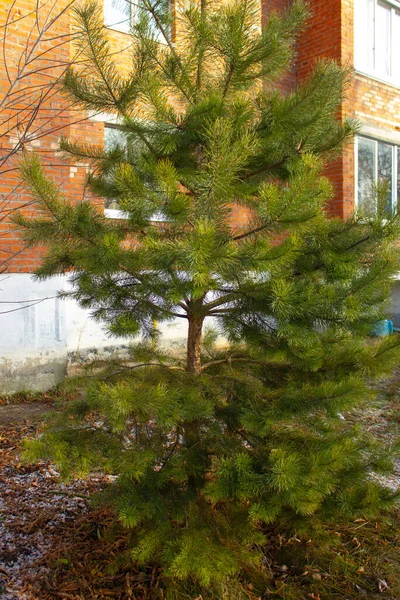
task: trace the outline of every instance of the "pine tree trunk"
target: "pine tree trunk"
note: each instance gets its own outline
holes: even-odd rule
[[[204,318],[196,316],[190,316],[188,320],[187,360],[186,371],[194,376],[200,375],[201,371],[201,360],[200,356],[202,329]],[[183,427],[185,443],[192,461],[197,461],[196,452],[195,448],[199,448],[200,437],[199,430],[199,423],[195,420],[191,420],[190,422],[186,422]],[[192,473],[188,476],[187,486],[196,494],[199,486],[198,474]]]
[[[187,363],[186,370],[191,373],[198,375],[201,373],[201,360],[200,355],[202,331],[204,318],[195,316],[196,317],[190,317],[188,321],[189,324],[188,329],[187,352]]]

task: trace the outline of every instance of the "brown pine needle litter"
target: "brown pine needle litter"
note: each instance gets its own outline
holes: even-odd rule
[[[60,485],[58,473],[49,464],[21,465],[19,458],[20,440],[36,435],[43,416],[55,400],[67,400],[65,392],[53,392],[41,395],[17,395],[15,405],[10,397],[0,402],[0,599],[5,600],[47,600],[58,598],[69,600],[114,599],[161,600],[165,599],[163,579],[157,567],[153,566],[143,569],[125,563],[121,558],[126,555],[128,544],[127,534],[115,524],[112,514],[108,510],[91,505],[88,498],[108,484],[108,478],[100,475]],[[373,521],[361,517],[350,523],[319,526],[312,535],[274,530],[267,531],[269,542],[263,550],[263,564],[256,573],[244,573],[241,581],[235,583],[235,594],[219,600],[257,599],[313,600],[400,599],[400,511],[386,514]],[[398,438],[400,431],[400,372],[380,385],[378,402],[362,417],[368,430],[379,436]],[[400,484],[400,479],[396,473],[387,483],[395,487]],[[176,600],[190,600],[190,596],[180,594],[177,587]]]

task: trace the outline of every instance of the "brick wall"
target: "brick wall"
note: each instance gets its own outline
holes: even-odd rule
[[[40,110],[31,127],[25,149],[36,151],[40,155],[47,174],[59,184],[63,193],[79,201],[82,197],[87,170],[86,164],[76,165],[62,158],[58,152],[61,135],[85,143],[103,146],[103,124],[89,120],[86,115],[71,107],[66,99],[49,87],[63,72],[67,63],[73,58],[75,49],[69,36],[73,31],[70,18],[70,11],[66,11],[54,24],[45,36],[53,41],[39,44],[33,12],[37,0],[18,0],[15,7],[10,2],[0,4],[0,23],[10,22],[6,43],[6,65],[3,56],[0,60],[0,161],[9,155],[20,139],[24,129],[18,122],[23,122],[25,116],[31,116],[30,107],[34,106],[41,91],[46,95],[40,106]],[[25,249],[23,243],[10,218],[15,210],[20,210],[27,215],[37,214],[37,208],[33,206],[28,192],[21,183],[18,170],[21,151],[0,164],[0,272],[31,272],[40,264],[41,248]],[[34,60],[21,81],[11,92],[13,100],[11,104],[6,96],[11,84],[15,79],[27,44]],[[130,45],[126,35],[111,32],[113,51],[120,51]],[[42,24],[49,14],[49,5],[44,0],[39,12]],[[53,17],[69,4],[71,0],[59,0],[52,14]],[[51,64],[51,70],[46,69]]]
[[[400,89],[367,76],[353,71],[347,97],[343,105],[343,116],[357,118],[361,126],[361,131],[367,127],[372,127],[376,133],[376,138],[390,136],[400,131]],[[354,0],[342,0],[342,64],[354,66]],[[354,177],[354,145],[348,145],[343,154],[343,213],[348,214],[354,207],[355,186]]]
[[[299,39],[297,45],[296,61],[289,75],[285,77],[282,83],[282,90],[291,89],[297,82],[301,82],[311,74],[316,60],[326,58],[335,60],[349,65],[353,64],[352,50],[353,46],[353,36],[349,41],[349,32],[353,27],[352,6],[353,0],[308,0],[311,14],[307,27]],[[344,175],[345,171],[353,171],[353,152],[351,148],[347,147],[340,158],[327,167],[326,174],[335,185],[335,196],[330,203],[330,211],[333,216],[343,217],[352,209],[354,184],[349,177]],[[264,11],[271,9],[283,9],[288,3],[284,0],[264,0]],[[339,117],[344,117],[344,107],[341,108]],[[352,97],[352,81],[350,81],[349,93]],[[345,10],[346,4],[350,12]]]
[[[291,70],[279,83],[283,92],[292,89],[295,84],[309,75],[316,59],[327,57],[338,61],[352,69],[354,62],[354,0],[309,0],[312,15],[307,28],[298,42],[296,59]],[[62,160],[57,153],[60,135],[102,146],[104,136],[102,123],[83,120],[85,116],[72,110],[66,110],[65,102],[58,96],[51,96],[44,102],[36,125],[42,128],[28,146],[40,153],[47,171],[70,197],[80,199],[87,170],[85,165],[72,165]],[[372,127],[383,132],[400,132],[400,94],[397,88],[352,71],[344,103],[340,111],[340,118],[357,117],[363,125]],[[15,209],[20,208],[28,214],[33,210],[29,203],[29,195],[18,182],[18,155],[14,157],[0,169],[0,273],[5,266],[10,272],[30,272],[37,266],[41,250],[24,250],[18,235],[6,216]],[[327,173],[335,185],[336,194],[331,203],[331,214],[342,217],[350,214],[354,206],[354,143],[349,143],[338,160],[327,167]],[[17,7],[13,7],[12,19],[20,19],[10,27],[7,48],[7,57],[11,80],[15,75],[18,61],[34,23],[29,14],[35,4],[35,0],[18,0]],[[17,111],[8,109],[7,120],[1,112],[4,94],[8,87],[7,72],[0,60],[0,161],[18,141]],[[119,53],[121,69],[129,70],[129,35],[108,29],[112,52]],[[27,94],[20,97],[14,108],[26,108],[31,86],[37,86],[43,79],[43,71],[24,80],[21,89],[25,86]],[[285,9],[291,0],[263,0],[261,6],[261,17],[264,21],[270,11]],[[51,51],[47,57],[66,62],[74,52],[68,42]],[[234,227],[238,229],[246,222],[249,216],[247,211],[234,206],[232,218]],[[71,30],[70,17],[67,11],[54,27],[53,35],[62,34]],[[0,4],[0,22],[4,23],[12,6],[10,1]],[[69,0],[58,0],[57,11],[66,5]],[[54,77],[57,73],[57,69],[50,74]],[[35,41],[31,34],[30,43]],[[39,67],[45,66],[43,60]]]
[[[269,13],[274,11],[281,13],[286,10],[287,10],[291,3],[291,0],[261,0],[262,4],[261,18],[263,25],[266,21]],[[295,53],[293,59],[293,63],[290,69],[284,75],[278,83],[278,87],[282,90],[283,93],[290,91],[295,86],[297,78],[297,57]]]
[[[350,70],[349,83],[341,110],[341,118],[357,118],[362,127],[373,127],[379,138],[400,130],[400,89],[354,71],[354,0],[310,0],[312,15],[309,28],[298,43],[298,54],[297,75],[300,80],[310,72],[314,59],[326,57],[339,61]],[[351,214],[354,208],[355,189],[354,168],[354,144],[352,140],[344,149],[339,160],[329,166],[326,172],[335,185],[336,194],[331,204],[331,213],[336,216],[345,217]]]
[[[70,18],[67,12],[58,19],[44,37],[53,37],[52,41],[39,41],[38,33],[35,27],[34,0],[18,1],[15,6],[8,2],[2,3],[0,9],[0,20],[3,25],[9,20],[6,39],[6,63],[2,57],[0,67],[0,120],[2,124],[0,131],[0,155],[3,160],[8,157],[27,131],[26,120],[34,116],[32,110],[38,105],[40,94],[43,99],[40,106],[40,111],[34,119],[25,139],[24,146],[26,150],[34,150],[40,154],[43,164],[47,166],[55,180],[64,186],[69,178],[69,165],[60,159],[57,152],[61,130],[67,136],[72,112],[65,109],[65,103],[51,86],[62,72],[70,56],[69,43],[58,43],[55,39],[59,36],[58,40],[64,42],[66,33],[69,33]],[[17,208],[27,215],[33,213],[29,195],[20,182],[18,170],[20,151],[7,159],[0,167],[0,271],[7,270],[13,272],[30,272],[37,266],[40,250],[25,250],[17,233],[9,221],[9,217]],[[39,9],[39,23],[42,28],[49,13],[47,4]],[[55,16],[67,4],[67,0],[60,0],[51,16]],[[24,69],[24,54],[25,50],[33,61]],[[49,56],[55,61],[49,70]],[[15,85],[19,73],[19,82]]]

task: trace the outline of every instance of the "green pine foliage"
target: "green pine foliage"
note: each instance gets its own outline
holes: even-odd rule
[[[44,172],[36,155],[28,153],[21,170],[42,213],[38,218],[17,217],[27,242],[48,247],[37,277],[68,273],[74,287],[70,295],[109,327],[110,334],[142,339],[132,350],[132,363],[89,385],[85,398],[71,403],[25,451],[28,458],[51,458],[64,477],[86,475],[97,468],[117,477],[104,496],[131,534],[131,559],[143,565],[158,564],[169,579],[189,582],[190,590],[218,589],[217,598],[225,597],[230,576],[256,568],[267,524],[291,523],[298,527],[314,518],[333,519],[372,514],[393,502],[395,495],[370,478],[370,472],[391,468],[386,453],[340,415],[369,400],[368,380],[390,370],[399,353],[399,337],[371,337],[376,322],[384,317],[393,275],[400,269],[395,241],[399,233],[398,215],[386,213],[386,190],[378,190],[375,214],[357,214],[344,221],[327,217],[333,187],[321,172],[356,130],[357,124],[337,120],[348,74],[336,63],[318,62],[310,78],[284,96],[275,84],[292,63],[296,39],[307,19],[306,5],[297,0],[285,14],[270,13],[262,32],[257,26],[260,0],[237,0],[227,3],[193,2],[176,12],[178,39],[173,45],[164,4],[143,0],[144,15],[133,30],[130,76],[121,76],[117,57],[111,53],[97,6],[91,2],[75,10],[83,60],[79,70],[71,69],[64,80],[64,91],[79,108],[115,114],[126,143],[104,150],[63,140],[61,149],[73,160],[91,163],[88,185],[92,193],[117,201],[126,218],[110,221],[88,200],[69,199]],[[155,325],[182,318],[188,325],[187,355],[175,358],[157,349]],[[236,206],[249,212],[241,228],[232,228],[231,215]],[[153,23],[162,28],[167,44],[158,43]],[[206,317],[214,321],[214,330],[203,330]],[[224,346],[216,341],[217,335],[228,340]]]

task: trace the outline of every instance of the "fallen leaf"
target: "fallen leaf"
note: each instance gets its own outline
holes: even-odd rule
[[[359,573],[365,573],[365,569],[362,565],[357,571]]]
[[[359,594],[363,596],[366,596],[367,595],[367,591],[359,586],[359,585],[356,584],[355,587]]]
[[[387,582],[383,579],[378,579],[378,586],[379,592],[382,592],[390,588]]]

